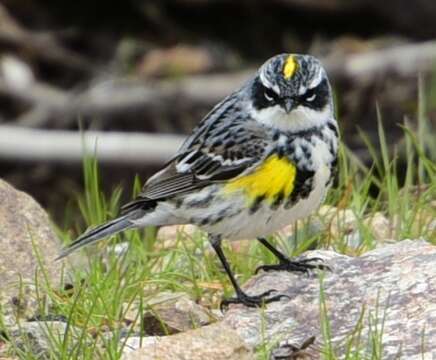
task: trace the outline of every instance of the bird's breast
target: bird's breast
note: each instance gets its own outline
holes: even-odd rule
[[[279,197],[286,198],[290,196],[293,192],[296,174],[297,171],[295,165],[287,158],[275,154],[270,156],[261,164],[252,171],[228,182],[223,188],[223,192],[225,196],[232,196],[236,193],[242,193],[246,198],[246,200],[249,205],[261,199],[271,204]]]

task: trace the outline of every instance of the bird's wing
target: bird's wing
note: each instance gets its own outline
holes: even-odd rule
[[[234,116],[239,112],[231,104],[225,103],[214,109],[200,124],[186,141],[174,158],[159,172],[148,180],[138,198],[123,207],[124,211],[134,209],[148,201],[167,199],[180,194],[191,192],[215,182],[225,181],[232,179],[256,166],[259,161],[264,157],[268,144],[263,131],[250,119]]]

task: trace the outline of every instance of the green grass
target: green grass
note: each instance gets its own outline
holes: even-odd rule
[[[87,250],[86,266],[80,266],[67,278],[66,273],[61,274],[65,289],[53,289],[44,275],[37,278],[41,317],[53,314],[61,315],[68,319],[68,332],[61,338],[48,328],[52,359],[119,359],[125,342],[119,340],[125,328],[131,334],[141,327],[142,314],[148,309],[147,302],[164,291],[184,293],[207,308],[216,309],[222,297],[231,295],[233,290],[216,257],[209,247],[204,233],[198,232],[190,235],[180,232],[173,241],[164,245],[153,228],[142,231],[128,231]],[[421,90],[418,115],[418,129],[412,129],[406,120],[403,125],[404,139],[399,147],[389,148],[382,125],[382,114],[379,114],[379,147],[374,146],[362,133],[374,163],[369,169],[350,151],[342,146],[340,151],[338,182],[326,202],[336,206],[338,210],[349,209],[357,216],[358,244],[349,245],[348,229],[339,223],[337,234],[333,237],[329,231],[314,234],[307,222],[300,222],[292,239],[276,236],[271,239],[293,257],[313,248],[332,248],[339,252],[351,255],[358,255],[376,247],[375,236],[363,219],[377,213],[385,215],[392,223],[391,237],[397,241],[408,238],[423,238],[436,244],[436,233],[427,227],[428,219],[436,217],[436,165],[436,147],[429,137],[429,124],[425,115],[425,101]],[[86,191],[77,198],[82,216],[74,231],[70,228],[58,231],[62,239],[66,244],[87,227],[99,224],[115,216],[119,209],[122,192],[118,187],[109,195],[102,193],[97,161],[91,156],[85,156],[83,169]],[[371,327],[368,335],[362,336],[365,308],[354,330],[346,340],[346,359],[381,359],[383,333],[376,324],[384,318],[379,314],[371,315]],[[241,284],[249,278],[258,265],[276,261],[272,255],[252,240],[237,251],[225,243],[225,251]],[[320,318],[324,347],[321,351],[325,359],[338,359],[341,354],[337,354],[330,340],[334,336],[330,329],[321,278],[320,283]],[[29,339],[24,339],[24,345],[19,348],[15,342],[10,343],[11,350],[23,359],[37,359],[30,350]],[[258,357],[266,360],[277,341],[266,341],[258,350]],[[113,245],[122,241],[129,242],[129,250],[121,255],[115,254]],[[126,326],[126,315],[132,305],[140,309],[132,324]],[[140,181],[136,179],[132,197],[140,190]],[[0,330],[8,334],[0,313]],[[43,296],[48,293],[50,306],[43,305]]]

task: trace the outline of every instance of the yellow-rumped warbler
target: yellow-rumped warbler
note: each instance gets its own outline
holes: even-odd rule
[[[236,291],[236,297],[224,300],[222,304],[242,303],[248,306],[255,306],[280,299],[281,295],[270,296],[272,291],[255,296],[249,296],[242,291],[235,279],[221,248],[221,240],[256,238],[279,259],[279,264],[261,266],[265,270],[307,271],[318,266],[307,261],[301,262],[292,261],[272,246],[264,237],[292,222],[307,216],[321,204],[331,183],[337,159],[338,129],[334,114],[331,88],[325,70],[317,59],[309,55],[281,54],[266,61],[252,79],[213,108],[198,125],[166,166],[147,181],[142,192],[136,199],[124,206],[121,216],[83,234],[62,252],[61,258],[82,247],[126,229],[167,225],[193,223],[207,231],[211,243],[223,265]]]

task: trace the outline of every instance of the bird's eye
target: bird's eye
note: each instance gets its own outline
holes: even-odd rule
[[[276,93],[272,90],[268,88],[265,88],[264,95],[264,96],[268,102],[273,102],[276,96]]]
[[[308,102],[311,102],[315,100],[316,96],[316,94],[312,94],[312,95],[306,98],[307,103]]]
[[[302,97],[302,101],[307,102],[305,103],[312,102],[316,99],[316,94],[315,89],[310,89],[306,91],[306,92]]]

